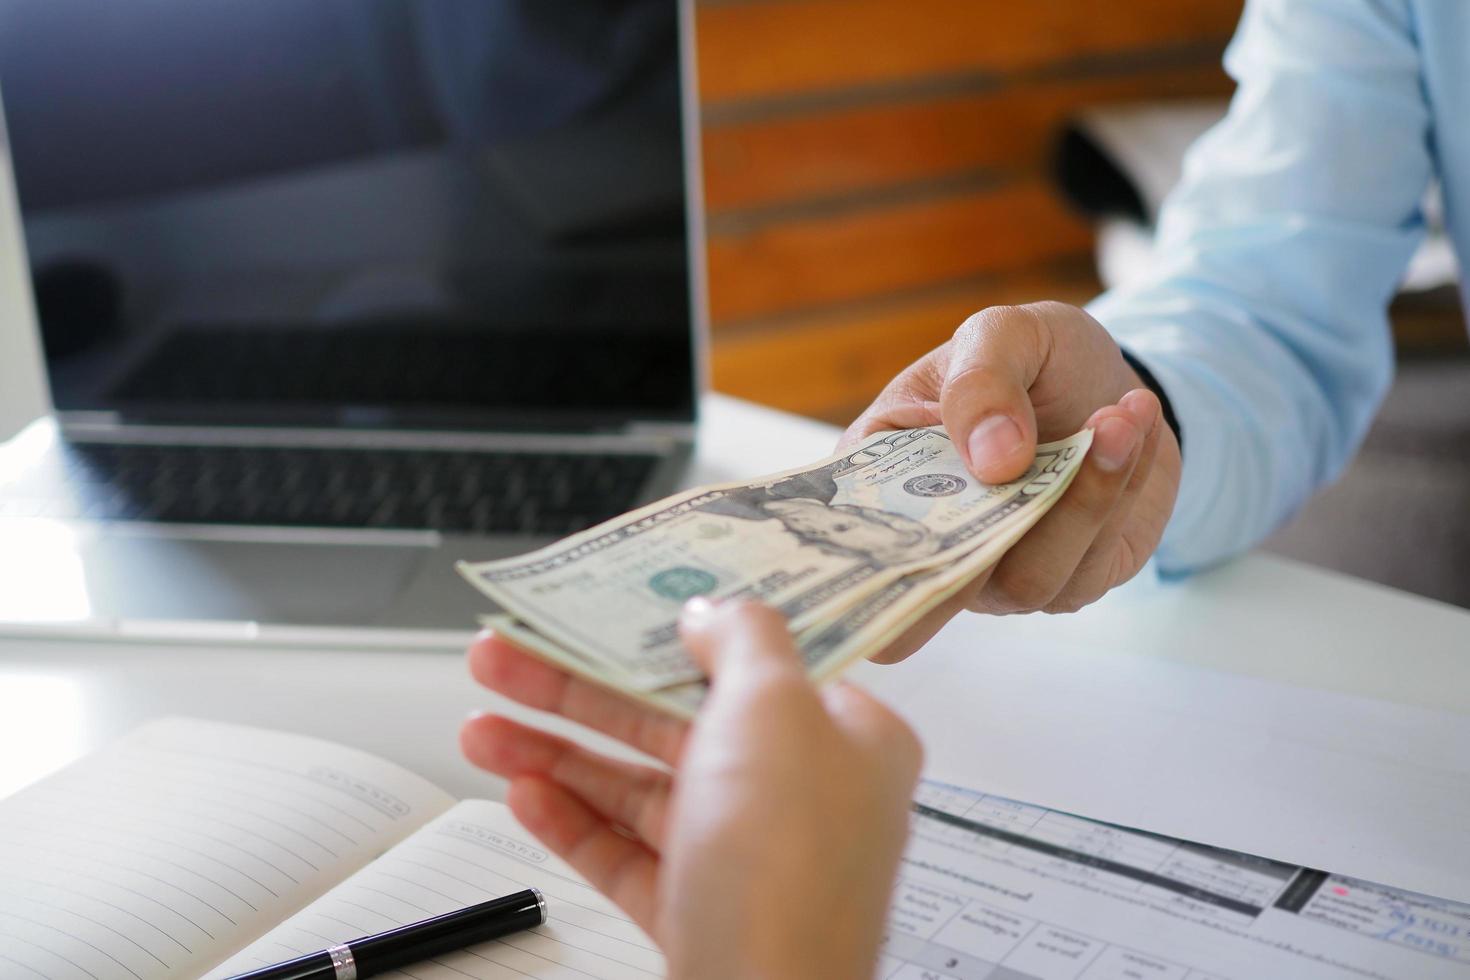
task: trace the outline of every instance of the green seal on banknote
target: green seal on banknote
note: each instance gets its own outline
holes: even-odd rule
[[[684,566],[679,566],[662,571],[651,577],[648,584],[655,593],[665,598],[681,602],[693,597],[706,594],[714,590],[717,584],[717,579],[713,574],[700,569]]]
[[[967,481],[961,477],[946,473],[928,473],[910,479],[903,484],[903,490],[911,495],[923,497],[943,497],[956,495],[966,489],[968,485]]]

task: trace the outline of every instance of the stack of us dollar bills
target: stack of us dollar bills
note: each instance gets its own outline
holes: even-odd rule
[[[877,433],[849,451],[804,467],[750,481],[698,488],[664,499],[526,555],[484,563],[461,563],[460,573],[499,607],[481,621],[525,650],[571,672],[679,717],[695,713],[706,691],[706,680],[681,646],[676,623],[683,603],[693,596],[764,601],[784,613],[813,680],[829,679],[855,660],[877,653],[999,559],[1060,498],[1079,468],[1092,439],[1090,429],[1039,448],[1030,470],[1013,483],[988,486],[968,473],[958,452],[940,426]]]

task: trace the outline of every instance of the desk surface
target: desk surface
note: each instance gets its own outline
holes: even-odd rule
[[[501,786],[459,759],[454,732],[467,713],[494,705],[494,697],[471,684],[456,651],[468,635],[448,638],[444,650],[354,652],[241,645],[218,646],[60,641],[21,637],[0,640],[0,796],[155,716],[182,714],[281,728],[331,738],[396,760],[459,795],[497,796]],[[1166,662],[1206,677],[1222,672],[1272,681],[1279,687],[1334,692],[1470,717],[1470,613],[1352,579],[1257,554],[1184,583],[1159,583],[1148,575],[1073,617],[1022,617],[999,621],[963,616],[942,635],[949,647],[966,643],[978,647],[1003,637],[1007,648],[1065,646],[1126,653],[1130,664]],[[829,427],[716,396],[707,399],[701,452],[691,479],[698,482],[730,479],[798,464],[829,452],[837,433]],[[900,667],[862,669],[863,683],[882,688],[887,677],[909,690],[929,679],[923,653]],[[929,739],[937,738],[933,726],[919,725]]]

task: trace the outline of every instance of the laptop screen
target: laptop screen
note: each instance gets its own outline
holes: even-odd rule
[[[107,410],[153,420],[386,426],[593,427],[636,419],[691,419],[694,387],[677,0],[0,0],[0,82],[54,401],[61,410]]]

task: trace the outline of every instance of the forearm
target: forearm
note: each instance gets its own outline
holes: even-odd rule
[[[1392,344],[1385,311],[1423,229],[1418,207],[1431,173],[1428,108],[1424,101],[1410,17],[1402,4],[1361,0],[1251,0],[1226,63],[1241,85],[1226,119],[1189,151],[1183,182],[1164,205],[1153,266],[1146,277],[1098,299],[1088,309],[1154,376],[1176,414],[1185,455],[1178,501],[1158,552],[1161,571],[1183,572],[1219,561],[1258,542],[1289,517],[1315,489],[1334,478],[1354,453],[1392,376]]]
[[[1178,294],[1166,285],[1142,295],[1102,298],[1092,309],[1130,354],[1147,367],[1173,408],[1184,449],[1179,497],[1157,553],[1159,570],[1170,575],[1204,568],[1252,547],[1288,519],[1317,488],[1334,478],[1355,450],[1392,372],[1387,328],[1366,323],[1353,328],[1365,341],[1354,353],[1352,369],[1340,364],[1329,375],[1316,368],[1288,339],[1302,332],[1331,337],[1332,331],[1317,327],[1266,325],[1249,317],[1250,300],[1236,298],[1227,313]],[[1193,305],[1188,316],[1180,316],[1180,308]]]

